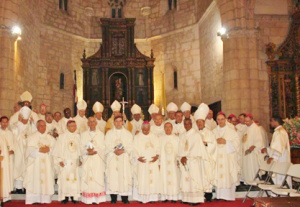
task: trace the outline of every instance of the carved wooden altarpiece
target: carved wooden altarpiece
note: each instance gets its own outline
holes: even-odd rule
[[[271,117],[275,115],[280,116],[283,118],[295,116],[300,114],[300,84],[299,80],[300,72],[300,11],[298,8],[292,16],[292,20],[287,38],[281,45],[277,50],[276,45],[272,43],[266,44],[266,53],[268,56],[268,61],[267,61],[269,77],[270,101]]]
[[[83,96],[86,101],[88,106],[87,111],[88,115],[93,115],[92,106],[97,101],[101,102],[105,108],[103,116],[106,118],[110,116],[112,112],[110,108],[111,103],[115,100],[122,101],[123,96],[128,103],[125,110],[127,117],[130,117],[130,107],[136,103],[141,107],[146,119],[149,116],[147,111],[149,106],[153,103],[154,94],[153,89],[153,74],[154,62],[153,53],[151,50],[151,57],[148,57],[142,54],[137,48],[134,42],[134,32],[135,18],[101,18],[102,36],[102,42],[98,51],[93,55],[87,58],[84,51],[82,60],[83,76]]]

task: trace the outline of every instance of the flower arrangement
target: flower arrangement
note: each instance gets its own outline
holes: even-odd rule
[[[289,136],[290,144],[292,148],[300,148],[300,119],[298,118],[294,119],[285,119],[284,122],[285,122],[283,126],[286,130]]]

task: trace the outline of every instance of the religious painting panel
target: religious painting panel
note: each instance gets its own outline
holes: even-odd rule
[[[147,85],[147,70],[143,69],[136,69],[135,72],[135,85],[138,86],[143,86]]]
[[[116,100],[120,102],[121,102],[123,97],[124,97],[125,100],[127,100],[127,84],[128,84],[126,76],[122,73],[118,72],[111,74],[109,81],[110,95],[110,104]]]

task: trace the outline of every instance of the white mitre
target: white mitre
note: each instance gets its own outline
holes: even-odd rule
[[[29,107],[25,106],[24,106],[20,109],[20,113],[23,119],[28,120],[30,117],[31,113],[31,109]]]
[[[77,105],[77,109],[80,110],[86,110],[87,106],[87,103],[83,100],[82,100],[78,102]]]
[[[173,111],[177,112],[178,111],[178,107],[174,102],[170,102],[167,106],[166,111],[167,109],[167,112]]]
[[[20,97],[20,98],[22,102],[26,101],[31,102],[32,100],[32,96],[30,92],[26,91],[22,93]]]
[[[195,121],[196,120],[200,120],[198,119],[205,120],[206,120],[206,118],[209,112],[209,108],[207,104],[203,103],[201,103],[198,108],[194,114]]]
[[[103,112],[104,108],[104,107],[101,103],[97,101],[98,102],[95,102],[92,109],[94,113]]]
[[[112,112],[113,111],[120,111],[121,107],[121,105],[116,99],[111,105]]]
[[[191,111],[191,105],[189,103],[185,102],[181,105],[180,109],[182,112],[189,111]]]
[[[131,113],[134,114],[141,114],[141,107],[136,104],[134,104],[131,108]]]
[[[159,108],[154,104],[151,104],[151,105],[148,110],[149,114],[158,113],[159,112]]]

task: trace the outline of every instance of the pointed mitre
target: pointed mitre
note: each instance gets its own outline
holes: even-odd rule
[[[111,105],[112,112],[113,111],[120,111],[121,107],[121,105],[116,99]]]
[[[136,104],[134,104],[131,108],[131,113],[134,114],[141,114],[141,107]]]
[[[78,102],[77,105],[77,109],[80,110],[86,110],[87,106],[87,103],[83,100],[82,100]]]
[[[104,108],[104,107],[101,103],[97,101],[98,102],[95,102],[92,109],[94,113],[103,112]]]
[[[182,112],[189,111],[191,111],[191,105],[189,103],[185,102],[181,105],[180,109]]]
[[[178,107],[174,102],[170,102],[167,106],[166,111],[167,109],[167,112],[173,111],[177,112],[178,111]]]
[[[20,98],[22,102],[26,101],[31,102],[32,100],[32,96],[30,92],[26,91],[22,93],[20,97]]]
[[[154,104],[151,104],[151,105],[148,110],[149,114],[158,113],[159,112],[159,108]]]
[[[203,103],[201,103],[198,108],[194,115],[195,120],[199,120],[200,119],[205,120],[209,112],[209,108],[207,104]]]

